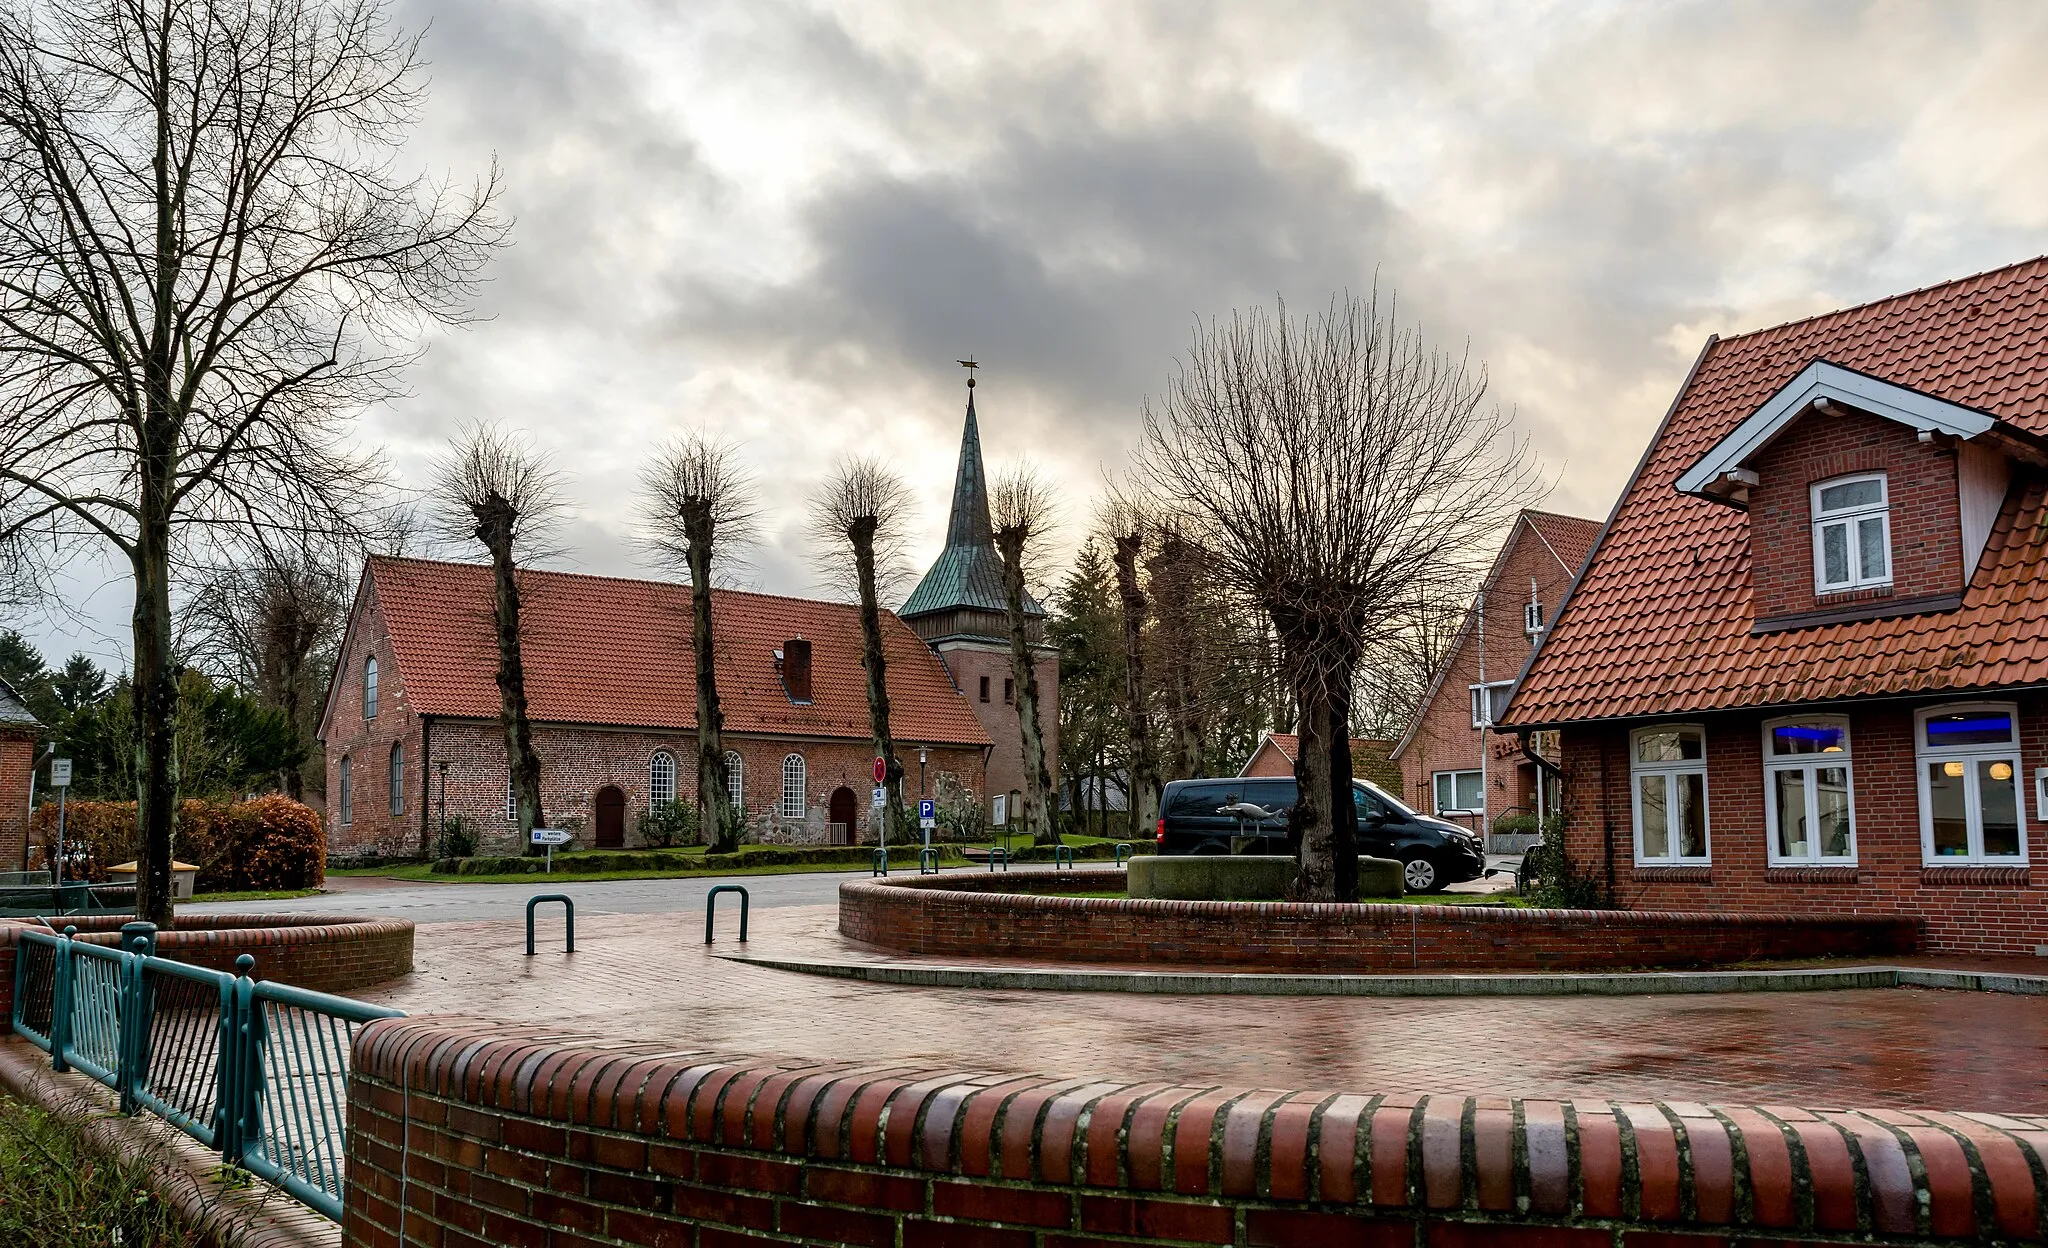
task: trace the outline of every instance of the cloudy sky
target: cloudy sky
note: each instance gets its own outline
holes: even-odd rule
[[[1122,462],[1142,397],[1157,391],[1196,320],[1280,295],[1301,306],[1379,282],[1436,341],[1473,350],[1554,478],[1553,509],[1603,517],[1703,339],[1851,304],[2048,251],[2048,8],[2018,4],[1303,2],[859,3],[398,0],[404,22],[430,25],[431,103],[410,152],[423,167],[469,175],[498,159],[515,236],[482,296],[483,324],[435,337],[404,402],[364,415],[363,434],[410,484],[461,418],[503,418],[554,452],[576,506],[563,567],[641,574],[631,540],[633,480],[651,443],[698,424],[740,441],[770,506],[767,540],[745,578],[762,589],[802,593],[814,583],[800,531],[803,495],[841,451],[881,450],[915,481],[923,504],[921,557],[936,547],[957,446],[965,354],[984,361],[978,408],[991,462],[1028,457],[1061,483],[1077,531],[1105,466]],[[73,610],[14,620],[51,650],[119,655],[128,600],[122,582],[78,569],[69,584]]]

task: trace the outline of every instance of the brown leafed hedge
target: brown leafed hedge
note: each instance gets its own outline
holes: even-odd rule
[[[198,867],[197,892],[300,889],[318,887],[323,883],[326,848],[323,822],[316,810],[281,795],[267,795],[234,804],[191,799],[181,802],[173,857]],[[135,802],[70,802],[65,814],[66,847],[82,845],[87,851],[85,878],[99,883],[108,879],[108,867],[138,859]],[[53,847],[57,825],[57,804],[47,801],[39,806],[31,822],[36,842]]]

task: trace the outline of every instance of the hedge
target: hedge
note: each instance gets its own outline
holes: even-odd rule
[[[777,865],[833,865],[866,866],[872,862],[874,846],[821,846],[815,847],[749,846],[734,854],[689,855],[674,851],[585,851],[555,855],[553,875],[637,871],[662,871],[720,873],[753,867]],[[431,865],[432,873],[463,876],[542,873],[548,870],[546,859],[523,857],[442,858]],[[890,846],[889,862],[915,865],[921,846],[913,843]],[[941,845],[941,861],[955,863],[962,861],[956,848]]]
[[[268,795],[233,804],[192,799],[180,802],[173,849],[173,858],[197,866],[196,892],[304,889],[323,885],[326,844],[321,816],[311,808],[281,795]],[[106,882],[111,866],[139,859],[135,802],[70,801],[65,811],[66,847],[83,846],[87,853],[84,875],[91,882]],[[43,845],[54,845],[57,823],[57,804],[44,801],[33,814],[32,829]]]

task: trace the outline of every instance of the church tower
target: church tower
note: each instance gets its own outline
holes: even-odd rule
[[[1022,746],[1009,661],[1009,644],[1001,559],[995,547],[974,396],[974,381],[970,376],[966,414],[944,548],[897,614],[935,650],[995,744],[986,765],[985,800],[1003,796],[1006,819],[1014,820],[1024,782]],[[1057,649],[1043,643],[1044,608],[1026,592],[1027,631],[1040,691],[1040,718],[1049,769],[1057,786],[1058,672]]]

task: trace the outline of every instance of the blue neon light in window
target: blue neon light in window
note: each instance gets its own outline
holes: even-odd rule
[[[2009,743],[2013,736],[2012,716],[2003,712],[1981,713],[1960,714],[1930,718],[1925,723],[1926,738],[1929,746],[1943,746]]]

